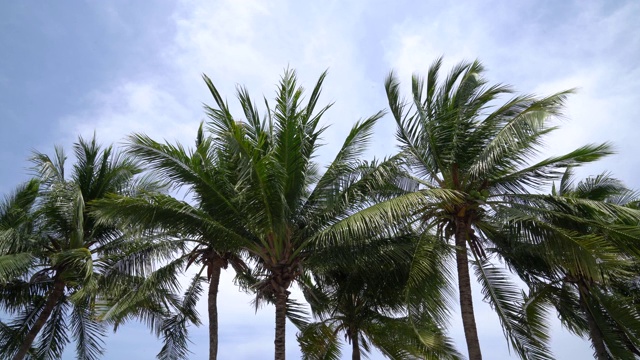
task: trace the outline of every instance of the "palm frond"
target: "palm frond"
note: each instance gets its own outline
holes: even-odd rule
[[[88,360],[98,360],[104,352],[104,342],[102,339],[106,334],[106,329],[104,323],[99,322],[96,316],[93,312],[89,303],[76,303],[71,313],[70,326],[73,336],[76,340],[76,355],[77,359]]]
[[[60,301],[55,306],[51,314],[40,335],[39,340],[35,347],[36,349],[36,358],[49,359],[54,359],[61,358],[65,345],[69,342],[69,338],[67,332],[66,314],[69,310],[69,304],[65,301]]]
[[[17,253],[5,255],[0,255],[0,283],[3,284],[22,277],[30,271],[34,266],[37,260],[37,258],[31,253],[28,252],[24,253]]]
[[[330,324],[323,322],[309,324],[301,329],[296,336],[302,353],[302,359],[307,360],[336,360],[340,359],[342,346],[337,337],[337,332]]]
[[[543,315],[531,316],[525,316],[522,311],[523,307],[523,296],[521,290],[510,281],[508,275],[485,260],[476,259],[473,265],[479,281],[482,286],[485,300],[489,302],[498,315],[506,336],[516,353],[523,359],[554,359],[546,345],[548,338],[547,322]]]

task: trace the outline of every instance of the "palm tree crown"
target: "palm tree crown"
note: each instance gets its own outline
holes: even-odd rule
[[[101,299],[111,259],[128,239],[117,228],[99,223],[88,213],[87,204],[110,193],[131,193],[137,185],[133,177],[141,171],[133,161],[113,151],[110,147],[102,149],[95,140],[87,141],[81,138],[74,146],[76,161],[68,178],[65,173],[65,156],[61,148],[57,148],[53,159],[43,153],[36,153],[33,158],[38,177],[24,188],[8,203],[2,216],[9,221],[21,213],[21,223],[2,229],[2,270],[3,276],[0,302],[4,310],[17,316],[11,323],[3,324],[0,332],[1,354],[20,360],[28,354],[37,358],[59,358],[69,339],[68,330],[77,342],[77,358],[82,359],[97,359],[103,352],[101,337],[105,334],[105,327],[96,320],[95,304]]]

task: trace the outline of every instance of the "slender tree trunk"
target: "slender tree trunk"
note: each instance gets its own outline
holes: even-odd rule
[[[355,331],[355,334],[351,333],[352,349],[352,360],[360,360],[361,358],[361,353],[359,343],[359,338],[358,333],[359,332]]]
[[[211,273],[208,295],[208,305],[209,327],[209,360],[217,360],[218,344],[218,322],[217,299],[221,270],[221,266],[214,264],[210,264],[211,269]]]
[[[472,293],[470,279],[467,249],[468,225],[461,220],[456,222],[456,232],[455,236],[456,254],[457,270],[458,274],[460,307],[466,342],[468,350],[469,360],[481,360],[482,356],[478,337],[472,299]]]
[[[590,338],[595,352],[595,358],[598,360],[609,360],[609,358],[604,342],[603,336],[591,312],[584,296],[585,292],[587,291],[582,284],[579,284],[580,305],[586,317],[588,322]]]
[[[32,327],[26,335],[17,353],[13,358],[13,360],[22,360],[26,356],[39,332],[43,327],[50,316],[55,306],[64,294],[65,283],[57,279],[55,280],[52,292],[50,293],[42,311]]]
[[[275,360],[285,360],[286,352],[285,342],[286,328],[286,320],[287,302],[289,294],[285,287],[282,286],[276,290],[276,301],[275,305],[276,309],[275,330],[275,338],[274,342],[275,348]]]

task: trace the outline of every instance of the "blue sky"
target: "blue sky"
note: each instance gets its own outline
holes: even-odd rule
[[[336,103],[324,120],[330,125],[319,161],[328,161],[354,122],[386,107],[382,80],[392,68],[406,86],[413,72],[424,73],[432,60],[444,54],[447,67],[463,59],[479,59],[486,65],[490,81],[509,83],[521,92],[547,94],[569,88],[580,89],[569,99],[562,128],[547,141],[548,154],[559,154],[586,143],[611,141],[619,153],[580,171],[583,177],[608,170],[634,188],[640,189],[639,165],[640,77],[640,3],[636,1],[408,1],[329,1],[310,3],[283,0],[173,1],[136,2],[110,1],[23,2],[7,1],[0,3],[0,119],[3,130],[0,134],[0,193],[5,194],[28,176],[26,159],[33,149],[49,153],[57,143],[68,148],[78,135],[89,137],[95,131],[101,143],[120,142],[129,132],[143,132],[153,137],[191,144],[198,124],[204,117],[202,102],[211,102],[200,76],[205,72],[231,102],[236,84],[246,85],[255,97],[273,95],[276,81],[287,66],[297,70],[302,83],[310,87],[322,71],[329,68],[323,101]],[[259,359],[272,357],[273,313],[269,307],[254,313],[247,296],[237,292],[226,275],[221,292],[221,359]],[[160,346],[142,325],[129,324],[107,339],[106,359],[153,359]],[[480,340],[487,359],[510,359],[507,346],[495,317],[477,293]],[[589,345],[560,330],[557,324],[552,343],[558,359],[590,358]],[[387,115],[378,126],[370,155],[383,156],[395,151],[394,122]],[[206,327],[192,329],[194,358],[204,358],[207,351]],[[450,332],[464,351],[462,328],[454,313]],[[299,358],[294,329],[289,328],[288,358]],[[204,302],[200,313],[206,315]]]

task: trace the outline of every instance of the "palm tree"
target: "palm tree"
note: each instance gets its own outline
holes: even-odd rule
[[[377,239],[360,247],[343,247],[333,248],[315,257],[310,265],[313,270],[309,283],[305,288],[305,296],[317,322],[302,326],[298,338],[305,360],[340,358],[340,346],[337,335],[341,332],[352,347],[352,359],[357,360],[373,346],[390,359],[461,359],[452,344],[442,333],[438,322],[433,319],[430,312],[424,311],[421,317],[408,317],[410,307],[419,308],[433,295],[430,291],[410,296],[405,291],[410,278],[413,257],[419,246],[439,246],[438,243],[422,241],[412,234],[406,232],[391,239]],[[351,260],[346,264],[335,263],[336,252],[351,252]],[[440,274],[440,278],[431,278],[432,283],[445,282],[444,274]]]
[[[390,213],[399,214],[388,204],[370,212],[369,206],[375,203],[375,195],[382,192],[393,193],[398,187],[388,185],[399,178],[395,159],[388,159],[380,163],[364,164],[358,160],[371,136],[373,124],[382,116],[382,112],[355,124],[335,158],[321,175],[314,159],[323,128],[319,122],[329,106],[316,110],[325,74],[321,75],[307,101],[303,101],[303,89],[298,86],[294,71],[286,71],[277,89],[275,105],[272,109],[266,100],[267,114],[262,118],[244,87],[239,89],[238,96],[246,121],[237,121],[211,81],[205,77],[217,107],[209,107],[209,129],[218,147],[236,161],[238,211],[242,214],[236,220],[243,231],[234,231],[231,236],[239,238],[256,265],[254,272],[260,281],[254,286],[260,297],[270,299],[275,305],[275,359],[285,359],[285,324],[289,298],[289,287],[304,274],[307,261],[320,249],[339,244],[365,242],[373,236],[383,234],[395,225],[382,219]],[[338,256],[349,256],[344,252]]]
[[[199,296],[199,285],[202,280],[208,281],[209,359],[216,360],[218,349],[218,321],[217,298],[221,271],[231,264],[238,274],[246,273],[247,266],[242,259],[235,232],[244,233],[237,219],[243,215],[237,207],[235,176],[231,161],[213,146],[211,139],[205,137],[201,123],[198,133],[195,150],[189,151],[179,145],[161,144],[142,134],[131,135],[128,152],[143,161],[158,177],[170,182],[175,190],[186,190],[191,196],[195,205],[162,193],[146,193],[136,197],[113,196],[93,204],[94,214],[102,220],[117,220],[125,226],[152,232],[170,234],[171,238],[139,247],[134,255],[146,263],[153,262],[158,255],[154,248],[174,249],[173,255],[163,258],[169,262],[156,270],[154,274],[175,281],[175,276],[194,263],[200,266],[185,292],[185,297],[191,299],[194,306]],[[162,355],[178,344],[183,344],[179,358],[187,358],[185,325],[188,320],[198,325],[199,321],[195,316],[183,317],[178,310],[179,321],[173,321],[163,332],[174,345],[162,350]],[[132,304],[139,302],[146,296],[136,288],[120,297],[118,306],[122,309],[110,316],[120,317],[127,316]]]
[[[88,142],[80,138],[74,146],[77,161],[69,179],[65,175],[65,155],[61,148],[56,148],[54,159],[42,153],[35,153],[33,160],[38,178],[19,191],[3,208],[3,216],[0,271],[3,275],[0,296],[3,309],[15,317],[0,328],[0,352],[7,358],[22,359],[29,354],[37,358],[59,358],[68,340],[68,329],[76,341],[77,358],[82,359],[95,359],[104,352],[101,338],[105,332],[105,326],[96,320],[95,305],[100,301],[110,256],[104,254],[115,254],[129,239],[116,228],[98,223],[87,213],[87,203],[111,193],[126,193],[146,184],[133,180],[140,170],[134,162],[109,148],[101,149],[94,139]]]
[[[511,265],[530,286],[529,305],[549,304],[556,308],[560,319],[566,328],[580,336],[590,338],[597,360],[620,359],[634,359],[640,355],[640,313],[633,303],[614,290],[618,282],[630,283],[636,276],[635,268],[640,252],[636,242],[640,239],[638,228],[640,213],[627,206],[638,202],[637,195],[608,174],[602,174],[576,183],[570,167],[561,180],[559,188],[554,187],[551,196],[537,209],[527,209],[529,226],[538,228],[537,233],[543,233],[543,240],[535,244],[524,244],[514,247],[503,246]]]
[[[611,152],[607,145],[585,146],[565,155],[549,158],[530,164],[539,151],[543,138],[556,128],[549,125],[549,119],[560,115],[567,91],[541,98],[520,94],[500,103],[513,90],[503,85],[491,85],[482,77],[484,68],[478,61],[457,64],[443,81],[439,78],[442,61],[438,58],[429,69],[426,80],[418,76],[412,77],[412,100],[408,106],[400,97],[398,82],[392,72],[388,77],[385,84],[391,111],[398,125],[397,137],[406,160],[421,188],[446,190],[458,196],[452,201],[444,201],[416,209],[444,241],[451,240],[455,246],[455,251],[460,307],[469,357],[474,360],[482,358],[477,332],[473,305],[469,269],[470,262],[482,286],[485,297],[497,312],[506,335],[516,352],[523,358],[550,358],[544,344],[543,323],[522,323],[519,307],[522,301],[519,288],[507,280],[509,276],[492,264],[492,237],[500,227],[498,213],[530,195],[531,190],[541,189],[560,175],[559,169],[595,160]]]

